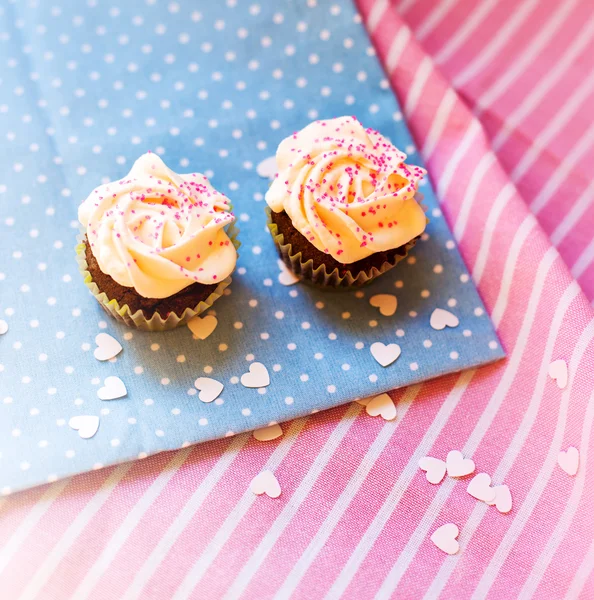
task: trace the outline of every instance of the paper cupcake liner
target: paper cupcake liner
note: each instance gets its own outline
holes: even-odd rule
[[[407,256],[409,251],[415,246],[418,238],[414,238],[405,245],[403,254],[398,254],[390,261],[386,261],[379,267],[372,267],[368,270],[364,270],[354,274],[349,271],[340,274],[338,267],[328,272],[324,263],[316,265],[312,258],[304,262],[300,251],[295,253],[290,243],[285,243],[283,234],[279,232],[278,227],[272,220],[270,207],[266,207],[267,219],[267,225],[280,256],[287,267],[302,280],[319,286],[338,289],[345,289],[353,287],[360,287],[368,284],[376,278],[394,267]]]
[[[148,320],[140,308],[133,314],[127,304],[120,306],[117,300],[108,298],[107,294],[101,291],[93,279],[91,274],[88,270],[88,265],[85,255],[86,244],[84,229],[77,237],[76,258],[85,284],[104,310],[113,318],[131,327],[149,331],[163,331],[173,329],[188,322],[192,318],[202,313],[208,309],[223,295],[224,291],[231,283],[231,276],[220,282],[213,292],[205,300],[201,301],[194,307],[185,309],[180,316],[173,312],[164,319],[157,311]],[[236,250],[241,246],[237,238],[239,232],[236,226],[232,224],[227,228],[227,233]]]

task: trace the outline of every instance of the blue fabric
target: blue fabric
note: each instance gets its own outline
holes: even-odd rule
[[[0,315],[10,330],[0,338],[0,486],[5,493],[104,465],[265,425],[499,359],[504,353],[428,184],[423,187],[430,220],[427,239],[418,243],[409,260],[359,293],[326,293],[303,285],[284,287],[278,283],[277,256],[265,223],[263,196],[269,183],[256,175],[255,165],[274,153],[279,140],[313,120],[352,113],[409,153],[409,162],[422,163],[360,20],[350,3],[276,1],[260,2],[132,2],[56,0],[4,3],[0,16],[0,129],[4,153],[0,168]],[[142,152],[157,151],[174,171],[203,171],[234,203],[243,246],[230,293],[214,305],[220,325],[206,341],[194,340],[186,327],[162,334],[133,331],[107,317],[82,283],[74,257],[77,206],[98,183],[122,177]],[[268,366],[272,382],[263,395],[236,382],[254,358]],[[125,347],[115,363],[99,363],[93,356],[95,335],[103,330],[115,336]],[[193,381],[206,375],[224,382],[223,403],[203,404],[194,393]],[[127,398],[104,403],[96,395],[101,383],[109,375],[119,375],[129,389]],[[400,344],[403,353],[393,365],[383,369],[368,351],[374,341]],[[86,441],[66,424],[74,415],[99,415],[99,431]],[[458,328],[433,331],[428,318],[435,307],[448,308],[461,318]],[[367,302],[372,294],[396,293],[399,307],[394,317],[384,317]]]

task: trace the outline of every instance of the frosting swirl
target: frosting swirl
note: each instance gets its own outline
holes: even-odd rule
[[[276,155],[278,174],[265,196],[269,207],[276,212],[285,211],[298,231],[319,250],[330,255],[342,264],[350,264],[377,252],[389,250],[403,245],[422,233],[426,225],[425,214],[415,198],[418,182],[427,173],[421,167],[404,164],[405,156],[377,131],[365,129],[355,117],[340,117],[330,120],[314,122],[281,142]]]
[[[236,219],[229,211],[229,200],[213,188],[205,176],[198,173],[179,175],[170,170],[157,155],[148,152],[138,159],[127,176],[120,180],[97,187],[80,206],[78,212],[79,221],[86,229],[87,240],[101,270],[112,277],[120,285],[134,288],[139,295],[149,298],[166,298],[194,283],[214,284],[223,280],[233,271],[236,261],[236,250],[224,228]]]

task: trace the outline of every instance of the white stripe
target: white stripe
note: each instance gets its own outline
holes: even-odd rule
[[[566,183],[572,170],[580,160],[585,152],[587,152],[594,143],[594,122],[591,125],[577,143],[557,167],[554,173],[531,203],[530,207],[535,215],[538,215],[545,206],[561,184]]]
[[[195,515],[211,492],[223,476],[240,451],[249,440],[249,436],[237,436],[229,446],[220,458],[214,468],[210,470],[168,528],[143,564],[137,570],[133,580],[119,600],[129,600],[140,597],[144,588],[148,582],[186,527]]]
[[[451,157],[437,183],[437,191],[438,199],[443,202],[451,182],[460,163],[471,145],[474,141],[475,136],[479,134],[482,130],[478,121],[473,118],[462,140]]]
[[[83,600],[91,594],[94,588],[134,529],[168,483],[188,457],[192,449],[186,448],[175,453],[173,458],[165,467],[126,516],[101,553],[78,586],[72,597],[78,600]]]
[[[530,69],[534,61],[563,24],[569,13],[576,4],[578,0],[567,0],[560,3],[556,12],[552,14],[546,24],[532,40],[519,56],[515,56],[511,65],[507,65],[488,89],[476,99],[474,111],[478,116],[485,107],[489,107],[514,83],[516,79]]]
[[[519,181],[526,173],[536,160],[547,148],[550,143],[567,124],[578,110],[583,102],[590,94],[594,85],[594,73],[583,81],[572,93],[563,104],[562,108],[540,133],[531,141],[530,148],[523,154],[521,159],[514,168],[510,176],[513,181]],[[497,145],[498,135],[493,143],[495,149],[499,149],[502,145]],[[505,126],[508,127],[507,120]]]
[[[358,491],[365,482],[369,473],[390,441],[409,408],[421,389],[420,385],[409,387],[398,404],[398,421],[385,423],[331,509],[328,513],[324,521],[311,539],[307,548],[302,553],[285,580],[275,594],[277,600],[288,598],[293,594],[303,576],[327,541]],[[259,551],[253,554],[258,555]]]
[[[590,397],[584,417],[581,442],[579,452],[579,469],[573,489],[555,529],[536,562],[533,566],[531,572],[520,593],[521,598],[530,598],[535,593],[554,555],[566,534],[578,509],[584,489],[590,438],[594,419],[594,390]]]
[[[522,504],[515,514],[515,516],[482,576],[473,594],[472,598],[476,600],[486,597],[501,568],[514,544],[522,532],[525,526],[549,481],[553,472],[557,467],[557,457],[562,445],[567,417],[569,402],[576,375],[569,378],[569,384],[561,395],[558,418],[547,456]],[[568,366],[568,370],[571,375],[577,373],[584,354],[594,335],[594,320],[592,320],[582,333],[572,353]]]
[[[565,217],[552,233],[550,238],[552,243],[557,247],[565,237],[576,224],[590,206],[594,197],[594,179],[573,205]]]
[[[551,268],[555,255],[551,253],[545,255],[538,270],[517,341],[504,372],[498,384],[462,450],[464,456],[471,456],[481,443],[508,394],[519,370],[535,322],[534,318],[548,274]],[[426,543],[428,534],[445,503],[456,485],[456,480],[449,478],[439,486],[440,488],[422,517],[418,525],[382,584],[377,596],[387,598],[391,596],[416,555],[421,545]],[[464,545],[467,539],[468,525],[466,523],[459,538],[459,542]],[[442,585],[442,578],[435,578],[434,585]],[[456,563],[455,558],[447,563]],[[498,482],[497,473],[494,477]]]
[[[496,60],[497,55],[522,25],[533,9],[538,4],[539,0],[528,0],[519,6],[514,6],[511,16],[492,39],[481,51],[453,80],[453,86],[457,88],[461,88],[480,73],[488,64]]]
[[[176,591],[170,600],[179,600],[189,598],[196,586],[235,530],[257,497],[248,488],[237,504],[227,516],[224,522],[186,574]],[[280,464],[289,452],[306,423],[307,419],[299,419],[292,422],[280,443],[271,455],[262,469],[274,471]],[[346,413],[352,413],[352,407]]]
[[[577,279],[579,279],[594,260],[594,236],[589,244],[583,251],[573,266],[571,270],[572,275]]]
[[[416,107],[420,98],[425,85],[433,68],[432,62],[430,57],[426,56],[421,62],[414,76],[407,98],[404,109],[405,116],[410,116]]]
[[[462,373],[445,400],[442,404],[434,420],[399,476],[391,491],[377,512],[373,520],[362,537],[326,596],[326,600],[341,598],[359,567],[373,546],[413,478],[418,472],[418,462],[430,449],[458,404],[476,371],[472,370]]]
[[[389,74],[391,74],[397,65],[404,50],[410,39],[411,35],[410,29],[406,26],[402,26],[398,31],[393,40],[386,58],[386,69]]]
[[[367,27],[369,34],[373,34],[389,4],[388,0],[376,0],[369,13],[367,21]]]
[[[129,462],[114,469],[84,508],[80,511],[49,553],[45,555],[43,562],[29,579],[26,587],[18,600],[31,600],[36,597],[47,581],[51,576],[75,541],[110,496],[111,492],[132,467],[134,463]]]
[[[517,127],[539,104],[565,74],[585,47],[591,43],[594,30],[594,19],[590,19],[586,25],[552,69],[545,75],[512,113],[506,117],[502,130],[495,137],[492,145],[495,150],[499,150]]]
[[[323,470],[334,455],[339,444],[349,431],[354,420],[347,422],[343,419],[335,429],[343,429],[338,435],[332,434],[324,446],[287,504],[270,527],[268,531],[225,593],[224,599],[233,600],[241,596],[253,577],[261,566],[286,528],[299,510],[311,491]],[[397,423],[389,423],[392,433],[397,427]],[[402,418],[399,404],[399,422]],[[357,415],[361,409],[352,412]],[[417,393],[420,386],[415,386]]]
[[[426,137],[422,150],[422,155],[427,163],[436,146],[440,139],[451,112],[454,106],[457,97],[452,88],[448,88],[442,99],[434,118],[430,129]]]
[[[407,12],[416,4],[417,0],[403,0],[397,7],[398,12],[400,15],[404,15]]]
[[[61,493],[71,480],[65,479],[50,485],[24,518],[7,542],[0,549],[0,573],[2,573],[21,545],[27,537],[51,506],[54,501]]]
[[[572,581],[565,597],[568,599],[577,599],[581,596],[583,589],[594,570],[594,541],[593,541],[586,554]]]
[[[578,287],[574,282],[568,287],[559,301],[552,320],[540,366],[531,398],[518,428],[503,457],[493,475],[493,481],[497,483],[503,483],[509,471],[519,455],[534,424],[538,415],[545,387],[549,380],[547,372],[562,323],[569,308],[579,291]],[[425,598],[439,597],[454,570],[458,564],[458,560],[444,562],[426,592]],[[462,548],[466,547],[487,511],[489,506],[478,502],[463,527]],[[439,513],[439,507],[436,507],[435,515]],[[441,502],[445,501],[447,498],[441,498]]]
[[[470,15],[466,15],[463,25],[458,29],[454,35],[449,38],[447,42],[440,51],[436,53],[434,60],[435,64],[442,64],[448,60],[461,46],[482,22],[498,3],[497,0],[483,0],[476,4],[476,9]]]
[[[519,227],[512,242],[506,261],[501,281],[502,281],[499,293],[492,314],[492,320],[496,328],[498,329],[508,303],[509,295],[512,285],[515,281],[514,275],[516,266],[521,250],[526,239],[535,226],[536,221],[533,215],[529,213]]]
[[[484,190],[481,189],[481,184],[486,174],[492,165],[496,163],[496,156],[491,152],[487,152],[482,158],[474,171],[466,189],[453,230],[454,235],[459,241],[463,237],[470,213],[476,196],[479,191],[484,194]],[[481,198],[482,203],[490,202],[490,198]]]
[[[509,200],[513,197],[516,192],[515,188],[511,182],[507,182],[494,201],[486,221],[477,257],[473,270],[473,278],[477,286],[480,284],[491,248],[491,242],[503,209],[507,206]]]
[[[415,30],[415,36],[419,41],[423,41],[441,22],[445,16],[449,13],[458,1],[459,0],[443,0],[435,9],[430,12],[428,16]]]

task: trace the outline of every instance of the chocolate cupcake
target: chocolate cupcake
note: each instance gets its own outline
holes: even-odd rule
[[[236,230],[228,199],[212,187],[204,175],[198,173],[179,175],[170,170],[156,154],[148,153],[138,159],[127,176],[120,180],[97,187],[79,208],[79,220],[84,228],[77,249],[78,262],[86,284],[105,310],[113,317],[135,327],[152,330],[171,329],[209,308],[230,283],[230,276],[235,267],[237,256]]]
[[[406,156],[375,130],[364,128],[355,117],[341,117],[335,119],[315,122],[282,141],[276,153],[277,174],[265,197],[269,208],[269,228],[283,261],[300,278],[323,286],[344,287],[363,285],[395,266],[409,252],[425,229],[427,221],[417,190],[419,181],[426,173],[421,167],[404,164]]]

